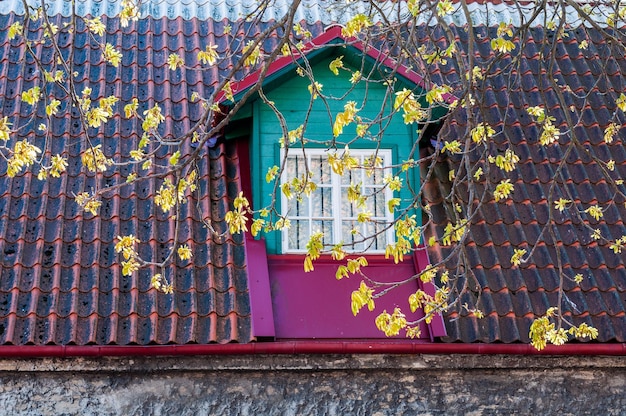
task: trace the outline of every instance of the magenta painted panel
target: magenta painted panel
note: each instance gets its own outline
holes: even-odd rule
[[[305,273],[303,269],[303,256],[281,256],[271,256],[268,260],[276,335],[277,338],[388,338],[375,327],[375,317],[384,310],[391,313],[396,306],[400,307],[410,321],[424,316],[421,312],[411,313],[408,304],[408,296],[417,290],[418,285],[415,280],[400,286],[376,301],[376,308],[372,313],[365,308],[355,318],[351,311],[351,292],[357,289],[361,281],[361,276],[353,276],[337,281],[335,275],[338,263],[331,260],[317,260],[314,272]],[[398,265],[392,261],[367,257],[370,265],[362,270],[370,276],[384,282],[400,281],[415,275],[415,265],[411,257]],[[423,339],[430,340],[430,335],[425,324],[421,327]],[[402,331],[400,338],[406,338]]]
[[[275,332],[268,269],[266,249],[264,240],[255,240],[246,233],[245,243],[248,273],[248,282],[252,323],[252,332],[254,337],[275,337]]]

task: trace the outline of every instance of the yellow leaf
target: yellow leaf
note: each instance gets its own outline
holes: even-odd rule
[[[173,166],[175,166],[178,162],[180,158],[181,154],[180,151],[176,151],[170,158],[169,160],[169,164]]]
[[[8,36],[9,40],[11,40],[18,36],[22,34],[23,30],[23,25],[19,22],[15,22],[9,27]]]
[[[339,68],[343,68],[343,61],[342,63],[343,56],[340,56],[332,61],[329,65],[329,68],[334,75],[338,75],[339,73]]]

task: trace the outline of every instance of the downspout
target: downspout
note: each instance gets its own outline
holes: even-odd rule
[[[128,346],[77,346],[73,345],[61,346],[0,346],[0,358],[68,357],[159,356],[233,355],[275,355],[318,354],[444,354],[525,355],[596,356],[626,356],[626,343],[577,344],[571,343],[560,346],[548,345],[545,349],[538,351],[528,344],[448,344],[381,341],[368,342],[360,341],[326,341],[282,341],[262,343],[236,344],[173,345]]]

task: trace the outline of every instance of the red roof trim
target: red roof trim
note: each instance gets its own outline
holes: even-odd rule
[[[300,58],[302,54],[306,55],[313,50],[321,46],[330,44],[334,40],[339,39],[354,47],[363,53],[391,69],[395,70],[399,74],[416,85],[425,88],[424,78],[406,66],[398,63],[389,56],[371,46],[367,46],[353,38],[347,38],[341,34],[342,27],[335,25],[330,27],[323,33],[306,44],[302,49],[302,53],[296,51],[293,55],[287,56],[281,56],[269,65],[267,72],[265,76],[266,78],[294,64],[294,59]],[[239,94],[252,87],[259,82],[262,71],[260,68],[240,81],[233,83],[231,86],[233,94]],[[450,94],[445,94],[444,97],[447,103],[455,102],[456,98]],[[221,102],[225,100],[224,92],[220,92],[217,96],[217,101]]]
[[[528,344],[442,344],[393,341],[376,342],[358,341],[284,341],[280,342],[237,344],[127,346],[0,346],[0,358],[41,357],[92,357],[115,356],[151,356],[216,355],[292,354],[442,354],[527,355],[614,356],[626,356],[626,343],[583,344],[572,343],[559,346],[549,345],[544,350],[538,351]]]

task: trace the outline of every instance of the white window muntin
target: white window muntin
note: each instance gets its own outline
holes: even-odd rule
[[[342,241],[346,245],[344,249],[349,252],[384,253],[387,244],[393,241],[393,228],[383,231],[395,218],[388,210],[387,203],[393,196],[391,191],[383,185],[384,171],[377,170],[369,177],[364,169],[354,169],[341,176],[333,172],[327,162],[328,150],[322,149],[290,149],[281,182],[290,181],[296,176],[300,177],[306,171],[304,162],[306,157],[308,168],[313,174],[312,180],[317,184],[317,190],[309,197],[303,194],[301,202],[294,198],[288,200],[281,192],[282,213],[291,221],[291,228],[282,231],[282,253],[306,253],[306,245],[313,232],[323,231],[325,235],[324,245],[336,244]],[[347,190],[351,182],[362,184],[361,190],[364,194],[375,195],[367,199],[366,208],[372,213],[371,222],[358,223],[357,216],[360,210],[347,202]],[[360,150],[350,149],[350,155],[358,160],[360,165],[375,153],[383,160],[383,166],[389,166],[392,162],[390,149]],[[370,238],[366,243],[358,241],[378,231],[382,231],[373,242]],[[353,228],[357,229],[362,235],[350,233]],[[281,150],[281,161],[285,155]]]

